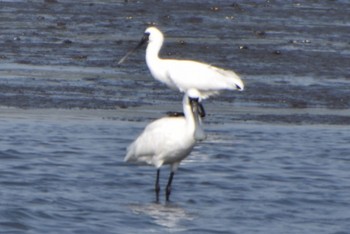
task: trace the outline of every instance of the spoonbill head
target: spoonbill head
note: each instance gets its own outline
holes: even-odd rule
[[[160,188],[159,183],[159,179],[160,169],[162,165],[169,164],[171,168],[171,171],[166,189],[166,200],[169,200],[171,189],[171,185],[173,177],[181,161],[188,156],[197,142],[205,139],[205,134],[201,124],[200,114],[201,110],[200,103],[201,99],[200,94],[196,89],[190,89],[185,94],[183,98],[183,106],[184,116],[170,117],[164,117],[154,121],[147,125],[144,130],[128,148],[124,161],[156,166],[157,174],[155,189],[157,202],[158,201]]]
[[[155,27],[150,27],[146,29],[141,41],[136,47],[125,55],[118,63],[119,64],[123,63],[128,56],[148,42],[146,53],[146,63],[153,77],[157,80],[165,84],[169,87],[173,89],[185,92],[189,89],[197,89],[202,99],[208,98],[208,97],[218,93],[223,90],[244,90],[244,83],[234,71],[222,69],[208,64],[190,60],[166,59],[159,58],[159,52],[163,44],[164,37],[161,31]]]

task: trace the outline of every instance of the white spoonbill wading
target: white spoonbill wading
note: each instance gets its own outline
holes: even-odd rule
[[[149,42],[146,51],[146,63],[153,77],[157,80],[165,84],[169,87],[173,89],[185,92],[189,89],[196,89],[200,92],[202,100],[212,95],[217,94],[222,90],[243,90],[244,86],[243,82],[235,72],[223,69],[200,62],[189,60],[165,59],[159,58],[159,52],[163,44],[164,38],[162,32],[155,27],[150,27],[146,29],[143,37],[139,44],[132,50],[127,53],[117,64],[121,64],[131,54],[143,45],[144,43]]]
[[[159,196],[160,188],[159,181],[160,169],[162,165],[169,164],[171,168],[171,171],[166,188],[166,201],[169,201],[169,197],[171,192],[171,184],[175,173],[181,161],[189,155],[198,140],[199,141],[204,140],[206,136],[203,129],[202,130],[200,115],[203,115],[203,108],[200,103],[201,99],[200,94],[196,89],[190,89],[185,94],[183,98],[183,106],[184,116],[174,117],[165,117],[158,119],[146,126],[144,130],[137,138],[127,149],[127,153],[124,161],[152,165],[156,167],[157,171],[156,183],[155,184],[156,200],[159,201]]]

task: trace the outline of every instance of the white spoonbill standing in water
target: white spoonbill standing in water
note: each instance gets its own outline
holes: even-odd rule
[[[232,71],[223,69],[200,62],[189,60],[165,59],[159,58],[159,52],[163,44],[164,38],[162,32],[155,27],[150,27],[146,29],[143,37],[139,44],[132,50],[127,53],[117,64],[121,64],[128,56],[139,48],[148,41],[148,45],[146,51],[146,63],[153,77],[159,81],[166,84],[170,88],[185,92],[189,89],[197,89],[200,93],[202,100],[210,96],[218,93],[222,90],[244,90],[244,84],[238,75]]]
[[[166,188],[166,199],[168,202],[171,191],[171,186],[174,174],[176,171],[181,161],[189,155],[197,141],[204,140],[206,136],[202,128],[201,123],[200,115],[204,116],[203,109],[200,103],[201,99],[198,91],[194,89],[190,89],[185,94],[183,100],[183,106],[184,116],[174,117],[165,117],[158,119],[146,126],[144,130],[137,138],[127,149],[127,153],[124,161],[152,165],[156,167],[157,171],[156,183],[155,184],[156,200],[159,201],[159,197],[160,187],[159,183],[160,169],[163,164],[169,164],[171,168],[171,171]]]

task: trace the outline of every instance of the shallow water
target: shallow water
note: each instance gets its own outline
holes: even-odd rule
[[[166,204],[163,196],[160,203],[156,204],[153,188],[155,176],[155,168],[124,164],[125,148],[142,129],[146,122],[133,122],[108,118],[112,115],[121,116],[116,112],[101,112],[97,115],[76,110],[55,113],[51,111],[19,111],[18,116],[14,117],[15,110],[3,109],[1,118],[0,131],[7,134],[1,134],[1,174],[0,178],[1,198],[0,225],[3,233],[94,233],[98,232],[109,233],[155,233],[171,232],[182,233],[295,233],[345,233],[350,229],[349,192],[350,167],[349,162],[349,127],[328,125],[305,125],[258,123],[220,123],[207,125],[208,139],[197,146],[189,158],[184,161],[175,177],[171,202]],[[161,183],[164,188],[169,172],[166,166],[161,173]]]
[[[94,3],[82,1],[78,4],[70,1],[1,1],[0,14],[0,172],[0,233],[285,233],[347,233],[350,228],[349,144],[350,104],[349,93],[350,43],[348,37],[348,1],[237,1],[230,3],[226,1],[159,1],[150,5],[148,1],[101,1]],[[226,92],[203,103],[208,114],[204,122],[208,136],[181,165],[175,177],[170,203],[156,203],[153,188],[156,172],[154,168],[131,165],[123,163],[126,147],[149,122],[164,115],[168,111],[181,111],[181,94],[170,90],[152,79],[144,62],[144,52],[137,52],[121,66],[116,65],[118,60],[139,41],[146,26],[157,24],[166,34],[166,44],[161,56],[196,59],[234,70],[240,73],[246,85],[245,92]],[[169,173],[165,166],[161,173],[162,193]]]

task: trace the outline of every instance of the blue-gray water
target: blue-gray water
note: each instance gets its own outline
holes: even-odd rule
[[[19,118],[9,114],[2,114],[0,126],[1,158],[0,194],[1,198],[0,223],[2,233],[164,233],[168,232],[183,233],[347,233],[350,227],[350,200],[349,127],[339,126],[254,123],[220,123],[207,125],[208,139],[198,145],[188,159],[184,161],[174,179],[173,192],[170,203],[165,203],[163,195],[160,204],[155,203],[154,188],[155,168],[130,165],[123,162],[126,147],[147,122],[133,122],[104,118],[105,114],[93,116],[75,111],[69,111],[63,114],[46,112],[36,115],[21,111]],[[164,187],[169,171],[165,166],[161,174],[162,187]]]
[[[320,1],[155,1],[100,1],[96,2],[59,0],[29,1],[16,0],[0,2],[0,233],[237,233],[350,233],[350,163],[350,105],[349,92],[350,56],[348,0]],[[146,26],[155,24],[165,32],[166,42],[162,57],[196,59],[238,71],[247,86],[245,92],[225,92],[204,102],[207,113],[204,123],[209,138],[199,144],[181,165],[174,178],[171,202],[155,203],[154,185],[156,172],[154,168],[124,164],[125,149],[150,121],[162,117],[166,111],[181,111],[181,95],[169,89],[152,79],[144,61],[144,51],[137,52],[120,67],[115,64],[128,50],[136,45]],[[169,173],[168,168],[164,167],[161,172],[162,195]]]

